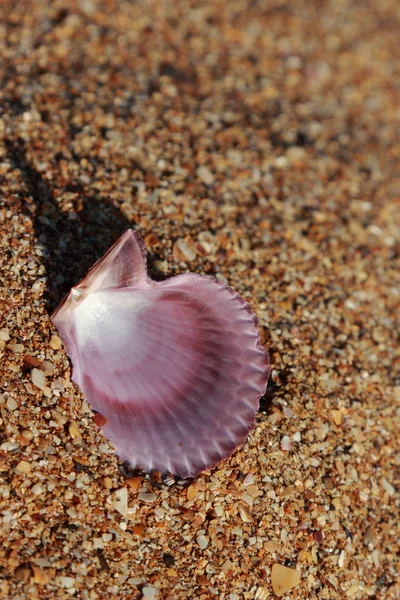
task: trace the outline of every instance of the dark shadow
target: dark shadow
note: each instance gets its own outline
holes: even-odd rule
[[[288,386],[290,380],[293,374],[290,368],[279,369],[273,380],[270,374],[265,394],[260,399],[259,409],[258,414],[265,412],[269,415],[275,397],[283,393]],[[269,347],[268,349],[271,366],[276,363],[274,358],[275,352],[273,348]]]
[[[34,168],[28,158],[24,141],[20,139],[15,141],[7,140],[6,147],[11,164],[21,171],[24,188],[21,193],[24,210],[32,217],[42,263],[45,267],[46,287],[44,298],[47,309],[51,314],[59,302],[72,286],[85,276],[88,270],[131,225],[121,212],[115,206],[93,195],[83,197],[83,189],[81,195],[79,182],[71,182],[66,191],[74,192],[71,196],[78,198],[76,206],[72,206],[70,211],[62,211],[53,191],[48,182],[38,170]]]
[[[259,411],[257,412],[261,413],[265,412],[269,414],[272,401],[275,394],[280,390],[280,386],[275,383],[270,376],[268,382],[266,391],[264,395],[260,398]]]

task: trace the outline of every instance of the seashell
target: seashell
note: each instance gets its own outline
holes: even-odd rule
[[[162,282],[154,282],[147,274],[145,244],[137,232],[129,229],[91,269],[83,280],[73,288],[51,316],[72,361],[74,381],[80,386],[92,408],[102,416],[95,418],[105,434],[113,443],[120,458],[147,471],[157,470],[164,474],[171,473],[182,478],[191,477],[214,466],[227,457],[243,442],[254,424],[260,398],[265,392],[270,370],[268,356],[259,339],[256,317],[247,303],[235,291],[212,277],[193,274],[181,274]]]

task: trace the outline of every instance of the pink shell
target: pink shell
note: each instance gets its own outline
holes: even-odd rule
[[[145,243],[136,231],[128,230],[65,298],[52,316],[73,364],[73,380],[81,387],[93,409],[105,417],[104,434],[112,440],[119,456],[136,467],[189,477],[215,465],[228,456],[242,443],[253,426],[260,398],[265,392],[270,369],[267,351],[261,345],[257,329],[257,319],[247,303],[228,286],[211,277],[192,274],[182,274],[161,282],[154,282],[147,276]]]

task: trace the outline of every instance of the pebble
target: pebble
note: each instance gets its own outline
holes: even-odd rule
[[[254,481],[254,477],[252,473],[248,473],[245,477],[243,481],[243,486],[253,485],[255,480]]]
[[[268,588],[264,587],[258,587],[256,590],[254,597],[255,600],[267,600],[269,597],[269,592]]]
[[[21,473],[28,474],[30,473],[32,469],[31,464],[23,460],[21,460],[16,466],[15,468],[16,472]]]
[[[31,564],[33,575],[34,582],[41,585],[45,585],[51,581],[54,577],[54,569],[45,569],[33,564]]]
[[[41,361],[39,360],[35,357],[31,355],[27,354],[26,354],[23,359],[25,365],[30,368],[39,366]]]
[[[276,596],[281,596],[300,583],[300,573],[296,569],[290,568],[276,563],[272,566],[271,575],[271,582],[273,590]]]
[[[75,583],[75,579],[71,577],[65,576],[60,576],[59,579],[64,588],[69,588],[73,587]]]
[[[44,486],[40,483],[36,483],[36,484],[32,486],[31,490],[33,494],[37,496],[41,495],[44,491]]]
[[[69,424],[68,429],[70,435],[72,439],[81,439],[81,433],[78,425],[75,420],[71,420]]]
[[[192,500],[196,497],[197,493],[197,490],[195,486],[191,485],[187,488],[187,498],[190,502]]]
[[[197,538],[197,542],[200,548],[201,549],[205,549],[208,545],[209,541],[207,537],[204,535],[198,535]]]
[[[145,585],[142,589],[142,596],[143,600],[154,600],[157,591],[154,587],[149,585]]]
[[[9,330],[5,328],[1,329],[0,330],[0,340],[4,341],[8,341],[10,339]]]
[[[49,344],[52,349],[57,350],[61,348],[62,344],[61,339],[56,335],[52,335],[50,339],[50,340]]]
[[[138,494],[138,500],[139,500],[146,503],[151,503],[158,499],[157,498],[156,494],[152,492],[142,492]]]
[[[9,397],[6,403],[7,408],[12,411],[16,410],[18,407],[18,405],[15,399],[11,397]]]
[[[19,448],[19,444],[16,442],[4,442],[0,445],[0,449],[6,452],[11,452],[18,449]]]
[[[196,257],[196,249],[194,243],[190,240],[182,239],[178,239],[175,243],[173,247],[173,256],[175,261],[179,263],[182,262],[188,262],[193,261]]]
[[[211,185],[215,182],[215,178],[213,174],[209,168],[205,166],[200,166],[197,170],[197,174],[200,179],[203,183],[207,185]]]
[[[123,516],[127,515],[128,503],[128,493],[127,488],[123,487],[115,491],[113,495],[113,500],[112,502],[115,509]]]
[[[389,482],[386,478],[382,478],[381,481],[382,486],[387,493],[391,496],[393,496],[395,493],[395,489]]]
[[[45,376],[44,372],[36,368],[33,368],[31,372],[31,380],[34,385],[40,389],[43,390],[45,386]]]

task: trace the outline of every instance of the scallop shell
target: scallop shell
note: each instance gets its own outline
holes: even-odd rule
[[[120,458],[147,471],[169,472],[184,478],[194,476],[203,470],[214,466],[229,455],[242,443],[253,426],[260,398],[265,392],[270,369],[267,352],[261,345],[257,329],[257,319],[247,303],[232,289],[212,277],[193,274],[182,274],[161,282],[152,281],[147,274],[145,244],[137,232],[128,230],[65,298],[52,316],[73,365],[73,379],[84,392],[90,405],[104,417],[100,422],[104,433],[114,444]]]

